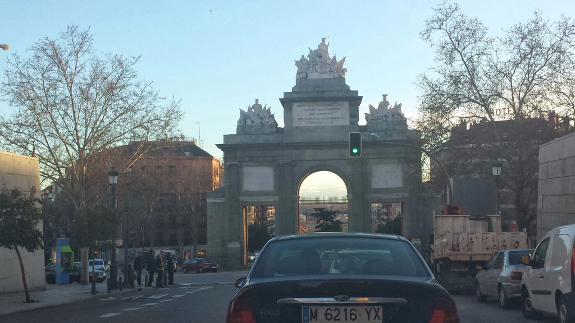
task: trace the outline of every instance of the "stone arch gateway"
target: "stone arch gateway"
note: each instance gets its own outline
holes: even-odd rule
[[[208,193],[208,241],[207,252],[210,258],[228,266],[245,265],[247,256],[245,206],[268,205],[275,207],[275,235],[298,234],[298,189],[305,176],[317,171],[332,171],[346,183],[348,194],[349,232],[373,232],[371,206],[375,203],[403,203],[403,234],[418,238],[424,238],[431,225],[422,220],[421,145],[419,131],[408,129],[406,120],[401,111],[401,105],[391,106],[384,96],[378,107],[369,106],[370,113],[365,114],[366,125],[360,125],[359,107],[363,98],[346,84],[343,62],[329,56],[328,47],[323,43],[297,62],[296,85],[280,99],[284,115],[284,128],[278,127],[271,110],[257,101],[245,111],[241,110],[235,134],[224,135],[224,143],[217,145],[224,153],[224,187]],[[362,136],[362,153],[360,157],[349,157],[349,136],[350,132],[360,132]]]

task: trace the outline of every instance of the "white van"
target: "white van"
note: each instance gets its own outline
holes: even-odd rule
[[[559,322],[575,322],[575,266],[575,252],[574,248],[575,224],[552,229],[542,238],[531,257],[524,257],[523,261],[528,267],[522,277],[522,285],[521,306],[524,316],[529,319],[538,318],[544,313],[559,315]]]

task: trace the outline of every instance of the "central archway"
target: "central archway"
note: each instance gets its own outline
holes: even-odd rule
[[[325,231],[348,232],[348,211],[347,188],[343,180],[335,173],[328,171],[318,171],[307,175],[302,180],[298,189],[298,217],[299,233],[311,233],[321,231]]]

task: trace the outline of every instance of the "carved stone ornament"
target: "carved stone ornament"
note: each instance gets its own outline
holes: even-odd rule
[[[329,53],[329,43],[325,44],[325,38],[322,38],[322,43],[319,44],[316,50],[309,49],[309,53],[306,59],[303,54],[300,59],[295,61],[295,64],[298,69],[296,75],[296,79],[304,78],[308,79],[327,78],[344,78],[347,71],[347,69],[343,67],[345,61],[345,57],[338,62],[335,54],[333,58],[330,58]]]
[[[403,120],[406,119],[404,115],[401,110],[402,104],[395,103],[393,107],[390,107],[390,103],[387,100],[387,94],[383,94],[383,101],[380,102],[377,108],[376,108],[370,104],[369,109],[370,113],[365,113],[365,117],[366,121],[380,121],[392,119],[399,119]]]
[[[274,116],[271,112],[271,108],[262,107],[257,98],[252,106],[248,106],[247,112],[241,109],[240,110],[240,117],[238,121],[238,125],[273,125],[278,126]]]

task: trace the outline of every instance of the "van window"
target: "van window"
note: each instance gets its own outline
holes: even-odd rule
[[[539,244],[533,256],[533,261],[537,262],[532,265],[533,268],[541,268],[544,266],[548,247],[549,246],[550,238],[547,238]]]
[[[570,257],[570,253],[569,250],[571,249],[570,244],[570,237],[565,234],[560,234],[553,237],[551,252],[550,266],[553,267],[566,266]]]

